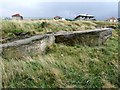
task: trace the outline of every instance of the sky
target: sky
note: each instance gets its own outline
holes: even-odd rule
[[[89,14],[94,15],[96,19],[100,20],[104,20],[110,17],[118,17],[118,1],[120,0],[114,0],[114,3],[113,0],[89,0],[89,3],[88,0],[56,0],[1,0],[0,3],[0,16],[5,17],[11,17],[12,14],[19,13],[25,17],[48,18],[53,18],[55,16],[59,16],[72,19],[76,16],[80,14],[84,14],[85,13]]]

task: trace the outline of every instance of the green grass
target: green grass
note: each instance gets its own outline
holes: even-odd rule
[[[49,32],[67,31],[71,31],[84,30],[93,29],[101,27],[109,26],[110,25],[115,25],[113,26],[117,25],[117,23],[113,23],[98,21],[71,21],[55,20],[42,20],[30,21],[24,20],[20,21],[10,20],[4,20],[0,21],[0,23],[2,27],[0,34],[1,37],[2,35],[2,39],[0,41],[2,43],[10,42],[16,40],[32,36],[38,34],[43,34]]]
[[[104,45],[100,46],[93,47],[78,45],[72,46],[68,46],[61,44],[55,44],[47,49],[47,50],[44,55],[40,55],[32,56],[28,55],[27,57],[21,59],[17,58],[9,59],[10,58],[4,59],[3,60],[2,65],[4,65],[3,70],[3,80],[2,82],[4,87],[15,87],[19,88],[22,87],[37,88],[35,87],[50,88],[62,87],[69,88],[99,88],[104,87],[109,88],[111,87],[116,88],[120,87],[120,82],[118,82],[118,34],[117,34],[119,30],[113,30],[113,35]],[[45,28],[47,24],[41,26]],[[68,22],[65,23],[69,24]],[[59,24],[62,25],[63,23]],[[62,22],[64,21],[59,21]],[[73,23],[76,24],[78,23]]]

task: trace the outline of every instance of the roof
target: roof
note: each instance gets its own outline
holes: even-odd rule
[[[62,17],[58,16],[53,17],[56,18],[62,19]]]
[[[19,14],[15,14],[11,16],[13,17],[17,16],[21,17],[21,15]]]
[[[83,16],[94,17],[94,15],[85,14],[81,14],[78,16]]]
[[[84,14],[80,14],[74,18],[76,19],[80,17],[87,17],[94,18],[94,15]]]
[[[115,20],[117,19],[114,17],[110,17],[112,18],[108,18],[107,20],[112,20],[110,19]]]

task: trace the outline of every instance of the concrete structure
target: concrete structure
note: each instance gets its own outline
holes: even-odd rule
[[[14,14],[13,16],[12,14],[12,19],[15,20],[23,20],[23,16],[22,16],[19,14]]]
[[[94,15],[85,14],[81,14],[77,16],[73,19],[76,20],[96,20]]]
[[[110,17],[112,18],[109,18],[105,21],[112,22],[117,22],[118,20],[114,17]]]
[[[8,57],[6,58],[23,58],[29,55],[32,56],[36,55],[37,54],[43,54],[45,52],[46,48],[50,46],[54,43],[55,39],[54,35],[50,34],[45,34],[47,35],[38,35],[28,38],[15,41],[9,43],[1,44],[0,43],[0,48],[2,48],[2,57],[4,58]]]
[[[49,48],[52,44],[57,43],[62,43],[66,45],[74,45],[78,44],[83,45],[87,45],[91,46],[102,45],[112,34],[112,29],[108,28],[104,28],[102,29],[90,30],[80,31],[60,32],[48,34],[42,35],[38,35],[28,38],[15,41],[8,43],[0,44],[0,48],[2,48],[2,57],[4,58],[8,57],[6,58],[17,58],[15,57],[19,58],[26,57],[28,55],[32,55],[30,56],[34,55],[32,56],[39,54],[44,54],[44,53],[48,47]]]
[[[55,43],[62,43],[66,45],[73,45],[77,44],[84,45],[95,46],[98,45],[96,46],[101,45],[104,43],[105,43],[106,40],[111,36],[112,36],[112,31],[111,30],[113,29],[107,28],[102,28],[104,29],[89,30],[82,31],[78,31],[64,32],[57,32],[55,35]]]

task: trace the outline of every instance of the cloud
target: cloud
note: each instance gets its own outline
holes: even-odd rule
[[[98,1],[98,0],[89,0],[89,1],[88,3],[87,0],[85,0],[83,3],[83,0],[74,0],[75,1],[74,2],[70,2],[73,1],[73,0],[69,1],[68,0],[62,1],[64,0],[59,1],[61,0],[48,0],[50,1],[46,0],[2,0],[0,4],[0,15],[2,12],[2,16],[8,17],[12,17],[10,16],[15,13],[19,13],[23,15],[25,17],[52,17],[56,15],[58,15],[68,18],[72,18],[81,13],[86,13],[93,14],[97,17],[102,19],[103,17],[105,18],[110,16],[111,15],[116,16],[116,11],[118,7],[117,6],[117,2],[109,2],[111,3],[107,2],[102,2],[104,0],[101,0],[101,2],[96,2]],[[75,2],[77,1],[79,1],[80,2]],[[112,0],[108,0],[110,1]],[[118,0],[114,0],[116,1]],[[92,1],[91,3],[90,1],[91,1]],[[95,1],[94,3],[93,1]]]
[[[38,2],[39,4],[39,0],[2,0],[1,2],[1,6],[20,6],[24,8],[25,7],[32,7],[36,5]]]
[[[0,8],[0,18],[2,16],[3,10],[4,9]]]
[[[86,0],[39,0],[39,2],[119,2],[119,0],[113,0],[115,1],[111,0],[88,0],[90,1]]]
[[[20,13],[18,12],[25,14],[23,13],[28,11],[26,10],[32,10],[39,7],[38,6],[37,4],[41,1],[39,0],[1,0],[0,5],[0,14],[4,16],[8,16],[15,13]]]

